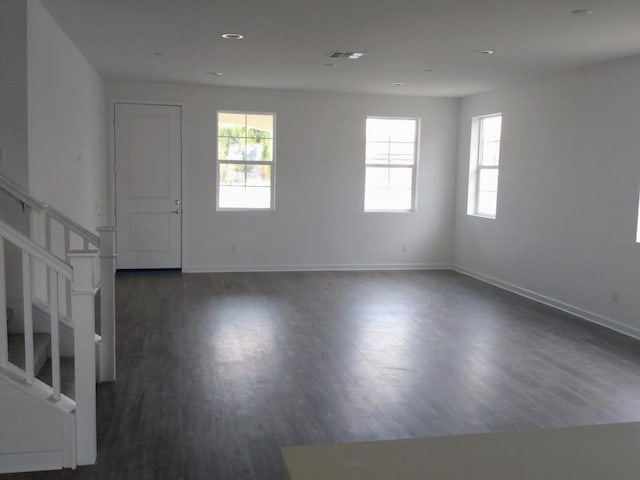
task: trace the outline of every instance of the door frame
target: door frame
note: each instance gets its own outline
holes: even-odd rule
[[[186,227],[187,208],[188,202],[185,185],[186,171],[185,165],[186,149],[184,139],[186,138],[185,131],[185,106],[184,102],[125,99],[116,97],[110,99],[109,104],[109,157],[108,165],[109,187],[108,197],[109,197],[109,217],[110,224],[117,226],[116,203],[116,175],[115,166],[116,162],[115,155],[116,151],[115,140],[115,109],[117,104],[127,104],[180,107],[180,167],[181,207],[180,223],[181,241],[181,247],[180,270],[184,267],[187,250],[186,246],[187,242]]]

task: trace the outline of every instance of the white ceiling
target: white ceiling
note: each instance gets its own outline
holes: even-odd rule
[[[237,86],[358,92],[410,95],[461,96],[488,90],[541,75],[640,53],[640,0],[255,0],[42,0],[45,5],[71,38],[106,78],[149,80]],[[369,54],[361,60],[331,60],[325,56],[332,50],[360,51]],[[223,40],[220,34],[238,31],[246,36],[241,40]],[[493,49],[494,55],[473,54],[475,49]],[[592,15],[571,14],[575,9],[592,9]],[[206,72],[224,72],[223,76],[211,76]],[[392,86],[392,82],[405,82],[405,86]],[[325,63],[336,63],[336,67],[326,67]]]

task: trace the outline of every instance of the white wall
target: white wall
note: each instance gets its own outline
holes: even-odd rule
[[[26,189],[28,185],[27,104],[27,63],[26,59],[27,43],[27,10],[25,0],[3,0],[0,4],[0,147],[3,151],[0,160],[0,173]],[[15,280],[7,283],[7,304],[15,313],[16,318],[21,316],[21,257],[18,251],[8,246],[6,255],[7,269],[7,277]],[[4,221],[23,232],[28,232],[28,216],[22,212],[19,202],[0,190],[0,220]]]
[[[592,319],[640,336],[640,244],[635,243],[640,173],[640,56],[549,77],[529,84],[465,98],[461,105],[455,234],[455,263],[460,267],[508,286],[530,290],[531,294]],[[493,220],[467,216],[466,209],[471,117],[495,112],[503,112],[502,148],[497,218]],[[619,302],[613,302],[614,290],[621,292]]]
[[[104,105],[104,82],[96,71],[75,46],[38,0],[28,0],[28,125],[30,194],[52,205],[87,228],[92,229],[104,223],[108,179],[106,161],[106,115]]]
[[[240,270],[443,265],[452,261],[452,221],[458,100],[376,96],[253,89],[245,89],[128,82],[108,82],[108,98],[184,103],[184,128],[183,155],[184,211],[183,220],[184,252],[183,265],[185,270]],[[272,212],[215,212],[216,156],[216,112],[220,109],[272,112],[277,113],[276,210]],[[363,214],[365,121],[366,115],[415,116],[422,118],[421,154],[419,167],[417,212],[394,214]],[[408,253],[402,253],[401,245],[407,245]]]
[[[26,24],[27,18],[26,3],[22,0],[5,0],[0,3],[0,70],[1,74],[0,89],[0,146],[4,147],[4,158],[0,162],[0,172],[26,189],[28,182],[27,141],[27,111],[26,104],[27,90],[26,86],[27,70],[26,58],[27,40]],[[7,212],[3,207],[3,213]],[[5,206],[4,202],[0,205]]]

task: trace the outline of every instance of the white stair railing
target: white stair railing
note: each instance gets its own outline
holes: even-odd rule
[[[29,208],[31,220],[31,239],[65,262],[71,262],[72,253],[97,251],[99,260],[95,258],[96,266],[93,280],[96,288],[101,289],[100,302],[100,333],[102,340],[100,355],[98,378],[99,382],[114,381],[116,376],[115,337],[115,227],[98,227],[99,236],[86,229],[53,207],[33,197],[7,178],[0,174],[0,188],[22,203],[23,207]],[[51,313],[52,309],[54,287],[51,283],[52,279],[41,262],[30,267],[34,274],[31,278],[31,287],[36,293],[36,303],[44,302]],[[73,287],[69,278],[55,286],[55,290],[60,297],[55,300],[60,313],[59,318],[75,328],[72,313],[72,293]]]
[[[71,266],[59,259],[25,236],[5,223],[0,221],[0,259],[2,263],[0,271],[0,306],[6,306],[6,272],[4,268],[5,250],[5,243],[10,243],[19,249],[22,255],[23,301],[25,356],[24,363],[25,367],[23,372],[24,380],[27,384],[33,384],[35,379],[34,362],[34,346],[32,313],[31,266],[34,258],[43,263],[58,283],[60,278],[73,279],[73,271]],[[5,369],[10,369],[9,359],[6,308],[1,308],[0,313],[0,366]],[[55,383],[60,384],[60,373],[58,367],[57,376],[54,372]],[[54,391],[53,395],[59,399],[59,391]],[[55,361],[59,364],[59,356]],[[52,363],[54,353],[52,350]]]
[[[4,267],[5,243],[9,243],[20,250],[22,257],[23,309],[25,353],[24,370],[9,362],[9,346],[7,328],[6,309],[0,310],[0,367],[13,374],[21,376],[27,386],[37,384],[34,364],[34,338],[32,312],[33,306],[31,274],[33,261],[38,261],[45,265],[50,288],[51,356],[52,375],[50,384],[52,401],[58,401],[62,399],[61,384],[58,289],[63,280],[71,280],[71,308],[69,312],[74,326],[74,385],[76,440],[76,462],[80,465],[94,464],[97,456],[96,425],[95,300],[97,289],[94,282],[97,250],[70,251],[68,255],[70,265],[58,258],[30,239],[0,220],[0,266]],[[6,305],[6,270],[0,267],[0,307]]]

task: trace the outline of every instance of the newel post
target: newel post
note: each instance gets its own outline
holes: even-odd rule
[[[87,465],[95,463],[97,455],[96,420],[96,369],[95,346],[95,299],[96,289],[94,285],[94,268],[97,251],[88,251],[69,251],[67,257],[73,269],[71,300],[72,308],[72,321],[74,328],[75,384],[76,418],[76,429],[77,461],[78,465]]]
[[[100,351],[100,365],[99,382],[107,382],[114,381],[116,377],[116,342],[115,337],[116,333],[115,316],[115,278],[116,262],[115,239],[116,227],[110,226],[97,228],[100,236],[100,250],[99,254],[100,262],[101,287],[100,306],[101,335],[102,339]]]

